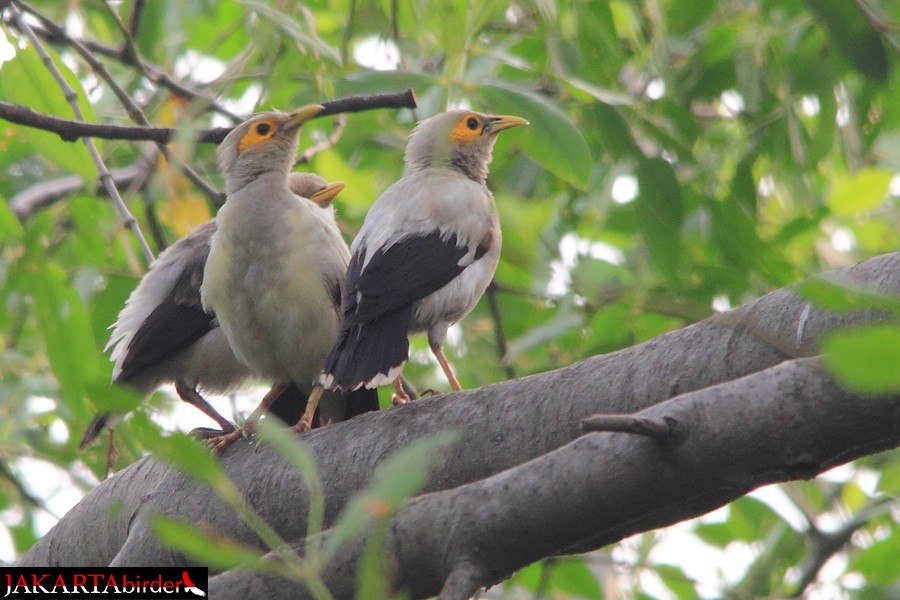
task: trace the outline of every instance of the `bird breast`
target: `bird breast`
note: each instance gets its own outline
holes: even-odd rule
[[[320,369],[336,336],[338,321],[334,303],[321,269],[345,270],[347,249],[342,240],[336,247],[314,211],[324,212],[310,201],[293,196],[286,190],[265,194],[263,189],[248,198],[249,186],[236,198],[229,198],[218,214],[219,229],[214,239],[204,278],[203,305],[213,310],[239,358],[262,376],[279,382],[293,381],[302,387],[308,386]]]
[[[435,326],[445,327],[460,320],[473,309],[491,281],[498,263],[501,249],[501,234],[497,212],[491,193],[486,187],[449,168],[431,168],[417,171],[405,177],[386,190],[370,210],[363,226],[353,245],[353,252],[361,244],[367,249],[367,258],[378,248],[387,248],[407,237],[432,233],[438,230],[445,238],[455,234],[459,243],[466,246],[469,251],[459,264],[468,264],[462,273],[445,286],[414,304],[411,331],[428,330]],[[476,261],[475,256],[479,246],[485,246],[487,251]]]

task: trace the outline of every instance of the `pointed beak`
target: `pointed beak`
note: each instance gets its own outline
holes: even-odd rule
[[[309,104],[301,107],[291,112],[281,128],[287,130],[294,129],[299,127],[309,120],[319,115],[325,108],[319,104]]]
[[[523,125],[529,125],[528,121],[520,117],[508,115],[492,116],[489,126],[490,132],[495,133],[507,129]]]
[[[329,184],[325,187],[312,194],[309,198],[311,200],[322,208],[328,208],[336,196],[347,186],[342,182],[335,182]]]

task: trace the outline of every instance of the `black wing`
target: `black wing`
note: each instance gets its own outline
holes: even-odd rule
[[[179,242],[185,246],[182,250],[191,252],[191,261],[186,264],[172,288],[171,293],[148,315],[130,341],[118,380],[125,382],[184,350],[216,326],[214,315],[203,310],[200,292],[208,250],[208,239],[193,234]],[[209,229],[208,224],[200,227]]]
[[[375,251],[362,273],[357,263],[365,257],[354,256],[348,269],[347,300],[354,304],[352,319],[354,323],[364,323],[411,304],[440,289],[460,274],[466,268],[458,263],[469,251],[467,247],[457,245],[457,236],[453,234],[443,240],[439,231],[427,235],[408,238],[393,245],[385,251],[379,250]],[[345,301],[344,311],[350,308]]]
[[[358,251],[352,258],[348,267],[346,291],[343,299],[341,327],[335,344],[325,363],[324,373],[332,378],[331,385],[333,389],[352,390],[361,385],[368,385],[380,375],[386,375],[408,359],[408,330],[411,323],[413,303],[438,290],[451,281],[466,268],[458,263],[468,252],[467,248],[457,246],[457,235],[452,235],[445,240],[436,232],[402,240],[385,251],[377,250],[363,271],[361,265],[366,256]],[[475,259],[482,257],[487,248],[486,244],[476,250]]]

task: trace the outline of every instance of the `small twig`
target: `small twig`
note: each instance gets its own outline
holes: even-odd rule
[[[299,156],[295,162],[295,166],[307,163],[317,154],[336,146],[340,139],[346,126],[347,120],[346,115],[340,114],[334,118],[334,130],[328,137],[308,148]]]
[[[160,86],[166,88],[174,94],[191,101],[198,100],[206,104],[211,110],[227,117],[237,124],[242,121],[240,117],[217,103],[211,98],[173,79],[162,69],[146,62],[142,59],[136,61],[132,58],[129,50],[106,45],[92,40],[78,39],[76,40],[93,53],[112,58],[127,66],[137,67],[146,78]],[[42,28],[32,28],[39,36],[52,43],[69,43],[77,38],[70,37],[61,26],[38,10],[22,0],[16,0],[23,10],[34,16],[42,24]]]
[[[113,178],[102,159],[92,137],[85,137],[83,141],[98,171],[99,177],[120,215],[124,223],[132,232],[140,246],[148,265],[153,261],[153,254],[141,230],[138,222],[126,206],[119,193]],[[43,63],[53,76],[70,106],[77,122],[84,122],[84,117],[78,102],[77,92],[71,88],[35,33],[31,30],[14,1],[8,7],[20,31],[26,35],[37,51]]]
[[[145,126],[150,125],[142,110],[119,84],[111,74],[104,63],[98,60],[94,55],[84,44],[68,35],[61,27],[57,32],[58,36],[75,50],[97,75],[106,83],[123,106],[131,119],[140,125]],[[187,164],[178,157],[174,155],[160,142],[155,142],[161,154],[171,162],[175,162],[192,183],[201,189],[214,203],[221,202],[221,193],[208,183]],[[108,11],[126,40],[126,46],[139,58],[137,51],[128,31],[116,12],[107,4]],[[51,27],[45,21],[45,26]]]
[[[900,25],[886,22],[882,19],[862,0],[853,0],[856,5],[866,18],[874,29],[885,34],[883,38],[895,51],[900,52],[900,43],[889,34],[900,32]]]
[[[483,584],[481,580],[481,573],[479,569],[471,564],[467,563],[456,567],[452,570],[445,581],[437,600],[468,600]]]
[[[59,178],[40,182],[29,187],[13,196],[9,200],[9,207],[20,220],[27,219],[40,209],[53,203],[83,188],[85,184],[83,177],[75,175],[68,175]],[[140,161],[132,165],[112,170],[111,174],[117,186],[126,186],[136,179],[140,178],[147,169]]]
[[[810,526],[806,533],[807,540],[810,551],[803,561],[800,579],[794,590],[790,593],[790,597],[800,597],[816,579],[822,568],[829,559],[843,549],[850,541],[853,534],[860,529],[866,526],[879,512],[890,509],[893,499],[887,498],[879,498],[866,506],[855,516],[837,530],[832,532],[824,532],[810,521]]]
[[[86,123],[82,121],[65,119],[37,112],[21,105],[0,101],[0,117],[8,121],[56,133],[63,141],[73,141],[79,138],[86,137],[135,141],[150,141],[168,143],[174,138],[177,130],[173,128],[159,127],[143,127]],[[413,108],[417,107],[415,95],[411,88],[403,92],[379,94],[367,96],[353,96],[320,103],[326,108],[317,118],[345,112],[357,112],[385,108]],[[196,139],[198,143],[220,143],[233,128],[228,126],[199,130]]]
[[[581,428],[586,432],[616,432],[627,433],[649,437],[658,441],[666,441],[674,435],[675,419],[670,417],[658,418],[651,418],[632,415],[602,414],[589,417],[581,421]]]

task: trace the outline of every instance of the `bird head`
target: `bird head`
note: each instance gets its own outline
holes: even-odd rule
[[[529,124],[527,120],[515,116],[499,115],[488,115],[468,110],[451,110],[431,117],[420,122],[411,133],[407,147],[405,160],[414,170],[432,167],[449,167],[458,169],[471,179],[483,183],[487,175],[487,168],[492,158],[492,150],[499,132],[516,126]]]
[[[344,183],[340,182],[330,183],[322,177],[314,173],[306,172],[291,172],[288,177],[288,187],[292,193],[311,200],[322,208],[326,208],[330,206],[335,197],[346,187]]]
[[[324,107],[316,104],[301,107],[289,113],[277,112],[263,113],[255,116],[234,128],[225,138],[218,148],[217,157],[220,170],[225,178],[226,194],[234,193],[259,176],[272,171],[282,173],[285,177],[292,166],[298,145],[300,128],[305,122],[321,113]]]

